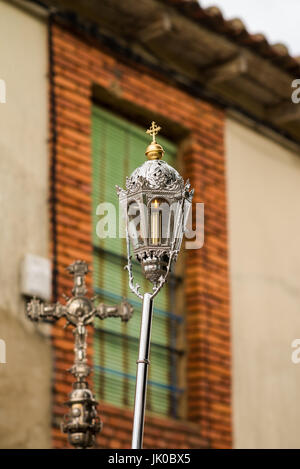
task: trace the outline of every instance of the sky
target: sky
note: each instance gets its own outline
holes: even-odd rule
[[[205,8],[209,6],[218,6],[221,10],[225,19],[231,19],[237,17],[242,19],[247,28],[250,33],[263,33],[271,44],[282,43],[287,46],[291,55],[300,56],[300,0],[206,0],[199,0],[200,5]]]

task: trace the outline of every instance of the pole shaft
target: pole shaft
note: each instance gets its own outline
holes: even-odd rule
[[[132,442],[132,449],[141,449],[143,444],[144,421],[145,413],[146,396],[147,388],[147,378],[149,361],[151,330],[153,306],[153,301],[150,293],[145,293],[143,299],[143,308],[142,313],[140,335],[139,354],[137,364],[136,386],[133,427]]]

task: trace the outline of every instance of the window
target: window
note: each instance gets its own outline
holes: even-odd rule
[[[145,161],[144,151],[149,143],[149,138],[143,129],[95,105],[92,111],[92,149],[93,163],[92,206],[93,222],[93,282],[95,294],[99,295],[100,300],[108,304],[116,304],[126,297],[134,307],[134,314],[131,320],[126,324],[117,319],[111,318],[96,322],[96,331],[94,337],[94,381],[95,391],[98,399],[121,407],[126,406],[133,407],[135,387],[136,365],[138,350],[141,309],[141,302],[130,291],[128,285],[128,275],[124,268],[126,261],[126,241],[119,237],[99,239],[96,233],[96,225],[99,220],[95,210],[100,202],[111,202],[116,208],[119,217],[119,208],[115,187],[116,183],[124,188],[126,176],[130,175],[134,169]],[[151,349],[151,366],[149,367],[147,409],[153,412],[174,417],[178,417],[178,402],[182,392],[178,385],[177,369],[181,353],[176,347],[178,329],[182,323],[182,317],[175,313],[175,295],[174,276],[155,299]],[[175,164],[176,146],[161,136],[159,140],[164,147],[166,154],[164,159],[171,164]],[[150,285],[142,276],[139,264],[134,261],[133,268],[135,278],[145,292]]]

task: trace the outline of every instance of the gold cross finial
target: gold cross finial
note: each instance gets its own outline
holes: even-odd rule
[[[156,143],[156,138],[155,138],[158,133],[161,129],[161,127],[157,125],[156,124],[153,120],[151,126],[146,132],[146,133],[151,135],[152,137],[152,143]]]

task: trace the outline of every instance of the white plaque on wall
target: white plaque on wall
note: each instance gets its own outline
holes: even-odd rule
[[[21,293],[27,296],[31,297],[35,296],[43,300],[51,300],[51,290],[52,274],[51,263],[49,259],[35,255],[30,254],[26,254],[22,262],[21,271]]]

